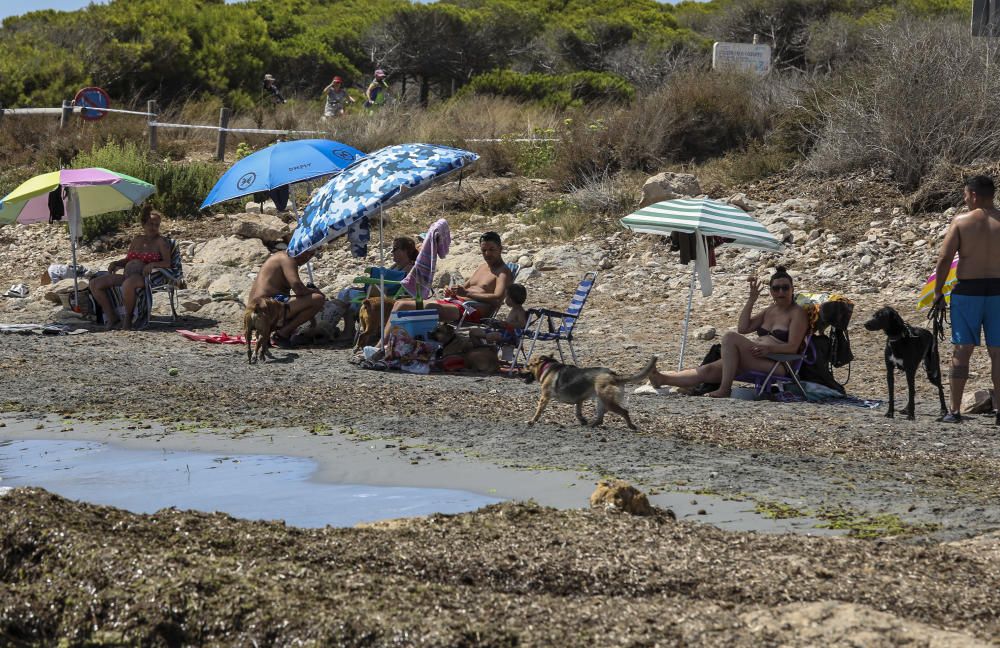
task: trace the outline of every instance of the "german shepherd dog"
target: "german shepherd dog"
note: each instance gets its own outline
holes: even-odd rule
[[[624,377],[607,368],[599,367],[582,368],[557,362],[550,356],[540,356],[530,360],[527,365],[528,372],[527,383],[538,381],[541,386],[541,394],[535,414],[527,424],[531,425],[539,420],[542,412],[552,398],[562,402],[574,403],[576,416],[581,425],[601,426],[607,410],[622,416],[630,430],[636,430],[627,410],[621,405],[624,384],[643,383],[655,369],[657,357],[653,356],[640,372],[631,376]],[[599,400],[596,407],[596,418],[589,423],[582,413],[582,403],[595,397]]]
[[[244,336],[246,340],[248,363],[253,364],[258,360],[264,363],[266,358],[275,359],[270,353],[271,339],[272,333],[283,325],[287,312],[287,305],[274,299],[261,297],[252,301],[247,305],[244,315]],[[255,331],[257,334],[256,349],[252,350],[252,336]]]
[[[942,416],[947,413],[943,391],[937,341],[932,333],[926,329],[908,325],[894,308],[887,306],[878,310],[863,326],[870,331],[883,331],[887,337],[884,354],[889,401],[886,417],[894,418],[894,373],[897,368],[903,370],[907,380],[908,396],[908,403],[903,412],[909,420],[914,420],[915,376],[921,362],[923,362],[928,379],[938,390]]]

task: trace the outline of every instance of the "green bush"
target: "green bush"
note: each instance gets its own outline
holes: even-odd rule
[[[171,217],[193,217],[198,215],[200,205],[222,173],[221,165],[202,162],[190,162],[181,164],[168,162],[159,165],[160,172],[156,182],[157,192],[151,199],[153,206]]]
[[[204,162],[177,162],[153,159],[147,150],[132,142],[110,142],[105,145],[77,155],[71,165],[76,168],[99,167],[125,174],[153,184],[157,190],[149,199],[154,208],[171,217],[189,217],[198,215],[200,205],[223,171],[223,165]]]
[[[105,234],[117,232],[130,223],[134,218],[134,209],[125,211],[113,212],[91,216],[82,219],[81,240],[86,241],[91,241]]]
[[[510,181],[504,183],[497,187],[490,190],[486,191],[482,198],[482,210],[489,214],[495,214],[511,212],[520,201],[523,194],[521,187],[516,181]]]
[[[536,102],[548,107],[563,109],[595,103],[629,103],[635,95],[634,88],[625,80],[615,74],[595,72],[577,72],[561,75],[534,73],[523,74],[510,70],[497,70],[475,77],[459,92],[459,96],[484,95],[507,97],[526,102]]]

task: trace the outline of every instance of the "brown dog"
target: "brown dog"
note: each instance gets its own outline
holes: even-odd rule
[[[244,332],[247,348],[248,363],[252,364],[259,360],[264,363],[266,357],[273,359],[270,350],[272,333],[283,325],[287,311],[287,305],[272,298],[257,298],[247,305],[244,315]],[[256,349],[252,351],[252,336],[255,331],[257,335]]]
[[[454,326],[446,323],[440,323],[428,336],[442,345],[441,354],[442,358],[450,356],[462,356],[466,370],[485,373],[494,373],[498,371],[500,364],[496,347],[491,345],[480,345],[470,338],[458,334]]]
[[[629,428],[633,430],[637,429],[631,420],[628,412],[621,404],[624,384],[644,382],[655,368],[657,359],[655,355],[639,373],[626,377],[620,376],[610,369],[600,367],[582,368],[557,362],[550,355],[531,358],[527,365],[529,376],[525,382],[539,381],[541,388],[541,395],[534,417],[528,421],[529,426],[538,421],[543,410],[552,398],[562,402],[574,403],[576,407],[576,416],[582,425],[598,426],[602,424],[606,411],[611,411],[623,417]],[[596,418],[589,424],[582,414],[582,403],[597,396]]]

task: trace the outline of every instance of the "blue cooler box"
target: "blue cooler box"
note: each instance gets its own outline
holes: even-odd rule
[[[392,314],[389,319],[390,326],[398,326],[404,329],[412,338],[426,338],[427,334],[434,330],[438,323],[438,312],[434,309],[427,309],[423,310],[401,311]]]

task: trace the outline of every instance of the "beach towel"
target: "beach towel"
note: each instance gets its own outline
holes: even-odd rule
[[[231,336],[225,332],[213,335],[198,334],[192,331],[180,329],[175,332],[190,340],[218,344],[235,344],[242,345],[246,344],[245,338],[241,335]]]
[[[26,324],[0,324],[0,333],[36,334],[51,335],[76,335],[90,332],[86,329],[73,329],[66,325],[58,324],[39,324],[30,323]]]
[[[446,257],[450,247],[451,238],[449,226],[445,219],[438,219],[429,229],[414,266],[402,282],[402,287],[415,297],[429,298],[435,272],[436,259]]]

